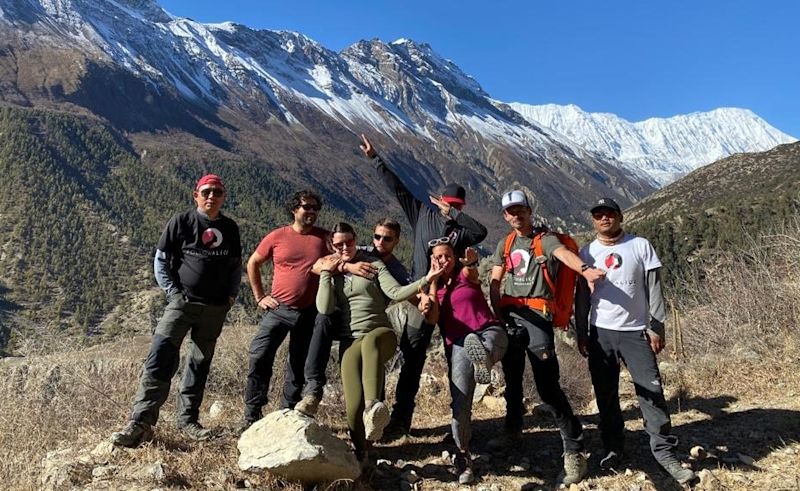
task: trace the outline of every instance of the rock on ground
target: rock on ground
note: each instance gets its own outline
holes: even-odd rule
[[[255,423],[241,435],[238,444],[240,455],[238,463],[241,470],[264,470],[289,480],[307,483],[325,482],[340,479],[356,479],[360,474],[360,466],[349,446],[311,418],[289,409],[283,409],[269,414]]]

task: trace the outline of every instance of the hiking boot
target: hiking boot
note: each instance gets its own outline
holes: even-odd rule
[[[518,448],[522,443],[522,436],[521,432],[515,432],[505,431],[496,437],[489,440],[486,445],[490,449],[494,451],[505,451]]]
[[[396,419],[390,419],[389,423],[384,430],[381,442],[387,443],[396,441],[410,434],[410,426],[403,423]]]
[[[680,484],[687,484],[693,481],[696,477],[695,473],[691,469],[685,468],[682,465],[675,457],[664,461],[659,461],[659,463],[664,470],[676,481]]]
[[[491,381],[491,359],[489,353],[484,346],[479,336],[474,333],[470,333],[464,339],[463,346],[469,359],[474,364],[474,377],[476,382],[482,384],[489,384]]]
[[[453,435],[452,432],[446,432],[442,438],[441,444],[446,445],[456,445],[455,440]]]
[[[604,470],[618,470],[622,459],[621,451],[611,450],[605,452],[599,463],[600,468]]]
[[[137,447],[143,442],[152,440],[154,433],[151,425],[147,423],[130,420],[127,424],[121,431],[112,433],[110,440],[114,445],[119,446],[133,448]]]
[[[475,477],[473,469],[471,455],[467,452],[460,452],[455,456],[454,463],[455,470],[458,477],[459,484],[470,484],[475,481]]]
[[[568,452],[564,454],[564,467],[560,477],[560,482],[565,485],[577,484],[583,480],[588,474],[587,458],[581,453]]]
[[[306,395],[296,404],[294,409],[307,416],[311,417],[315,417],[318,410],[321,399],[313,395]]]
[[[366,438],[369,441],[377,441],[381,439],[384,430],[388,424],[390,419],[389,411],[386,405],[381,401],[373,401],[364,411],[363,416]]]
[[[210,429],[205,428],[197,422],[192,422],[179,426],[179,430],[186,436],[191,439],[197,441],[204,441],[210,439],[213,433]]]

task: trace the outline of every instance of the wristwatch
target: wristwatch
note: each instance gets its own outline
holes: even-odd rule
[[[585,263],[583,264],[582,264],[580,269],[581,273],[582,273],[591,268],[592,267]]]

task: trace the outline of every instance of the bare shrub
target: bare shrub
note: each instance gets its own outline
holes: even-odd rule
[[[800,244],[800,224],[794,222],[772,233],[752,237],[750,248],[718,252],[713,261],[706,262],[699,280],[684,282],[682,290],[686,293],[674,301],[683,327],[683,340],[688,355],[695,356],[710,354],[741,354],[747,356],[768,357],[794,343],[796,327],[800,318],[800,276],[797,271],[797,251]]]

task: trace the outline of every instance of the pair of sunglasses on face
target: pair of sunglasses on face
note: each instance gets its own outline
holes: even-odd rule
[[[210,196],[215,196],[222,197],[225,193],[224,189],[220,188],[210,187],[199,190],[199,194],[204,198],[208,198]]]
[[[605,217],[611,218],[615,218],[616,216],[616,212],[611,210],[603,210],[592,213],[592,217],[596,220],[600,220]]]
[[[319,205],[306,204],[302,204],[297,207],[301,208],[306,211],[319,211],[322,207]]]

